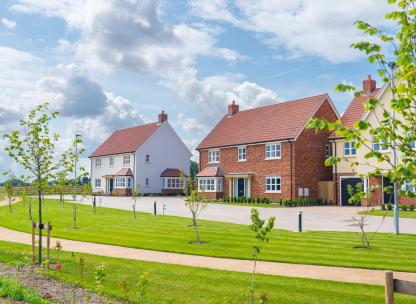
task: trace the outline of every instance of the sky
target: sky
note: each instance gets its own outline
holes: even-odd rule
[[[31,108],[47,101],[52,109],[60,112],[60,116],[53,124],[53,130],[61,135],[58,151],[67,149],[76,133],[81,134],[86,150],[80,163],[89,168],[88,155],[116,129],[157,121],[157,114],[164,110],[169,116],[169,122],[198,159],[194,149],[226,112],[228,103],[235,99],[241,110],[324,93],[329,94],[341,114],[353,97],[348,94],[334,93],[334,87],[339,83],[355,84],[358,88],[369,73],[380,83],[375,66],[367,63],[364,56],[350,47],[351,43],[369,39],[354,27],[354,21],[363,20],[390,31],[393,27],[383,16],[393,8],[384,0],[354,0],[344,1],[322,0],[212,0],[208,1],[182,0],[1,0],[0,5],[0,134],[19,128],[19,119],[24,117]],[[5,142],[0,138],[0,172],[7,170],[19,172],[20,168],[10,160],[4,151]]]

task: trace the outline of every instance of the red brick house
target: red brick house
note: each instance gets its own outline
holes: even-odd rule
[[[305,196],[312,198],[318,198],[318,181],[332,181],[332,169],[324,166],[324,161],[330,151],[329,133],[324,132],[318,133],[306,128],[309,119],[313,117],[326,119],[332,121],[339,119],[339,115],[328,94],[315,96],[271,105],[243,111],[239,111],[239,106],[233,101],[228,107],[228,112],[198,146],[200,161],[200,171],[197,176],[199,191],[204,192],[205,196],[212,198],[229,197],[266,197],[272,199],[293,199]]]

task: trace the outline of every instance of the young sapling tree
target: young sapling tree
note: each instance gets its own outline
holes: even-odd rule
[[[132,200],[133,198],[133,203],[132,207],[133,209],[134,219],[136,219],[136,212],[137,200],[144,194],[141,192],[141,188],[140,184],[136,184],[136,185],[133,190],[131,194]]]
[[[12,178],[10,178],[5,182],[4,187],[5,191],[8,201],[9,208],[9,212],[10,214],[13,213],[12,207],[12,203],[14,194],[14,188],[12,180]]]
[[[202,244],[198,228],[198,224],[197,220],[202,211],[207,208],[207,201],[206,203],[204,196],[203,198],[195,188],[194,190],[192,190],[190,195],[189,195],[185,201],[185,205],[187,206],[191,213],[192,217],[192,225],[195,231],[196,237],[196,242],[192,242],[192,243],[197,244]]]

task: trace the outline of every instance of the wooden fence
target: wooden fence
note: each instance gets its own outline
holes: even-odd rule
[[[395,292],[399,293],[408,294],[406,295],[416,296],[416,282],[405,281],[403,280],[394,279],[393,274],[394,273],[390,271],[386,271],[385,274],[385,303],[388,304],[394,304],[394,294]]]
[[[318,192],[319,198],[325,201],[325,200],[330,204],[335,204],[334,199],[334,182],[332,181],[320,181],[318,185]]]

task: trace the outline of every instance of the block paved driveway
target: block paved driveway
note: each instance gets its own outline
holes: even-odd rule
[[[270,208],[258,208],[263,218],[275,216],[277,220],[276,225],[276,229],[297,230],[298,211],[303,211],[303,230],[349,231],[359,231],[359,229],[352,221],[353,216],[358,218],[356,207],[320,206],[315,207]],[[253,207],[215,204],[208,204],[208,207],[201,214],[200,218],[202,219],[234,223],[243,224],[249,224],[250,220],[250,209]],[[184,199],[180,197],[143,197],[138,200],[136,210],[149,213],[153,213],[153,202],[157,201],[157,214],[163,214],[163,203],[166,207],[164,214],[185,217],[191,217],[190,213],[184,203]],[[97,206],[108,207],[126,210],[132,210],[133,200],[129,197],[118,197],[102,196],[97,198]],[[367,223],[367,231],[394,232],[393,217],[386,217],[383,223],[382,217],[376,216],[369,216]],[[416,219],[403,219],[400,219],[400,233],[416,233]],[[91,205],[91,200],[86,200],[80,203]]]

